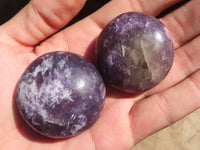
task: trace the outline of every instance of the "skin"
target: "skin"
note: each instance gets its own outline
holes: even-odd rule
[[[181,1],[182,0],[113,0],[90,16],[67,28],[59,32],[56,32],[61,28],[75,16],[84,4],[85,0],[72,0],[68,1],[64,0],[43,0],[42,4],[39,0],[32,0],[24,9],[8,22],[0,27],[0,98],[0,149],[3,150],[23,149],[30,150],[40,149],[45,150],[80,150],[98,150],[127,150],[146,137],[177,121],[199,108],[200,104],[200,63],[199,59],[200,53],[199,49],[200,47],[200,18],[200,10],[198,6],[200,5],[200,0],[193,0],[187,3],[183,6],[168,14],[160,19],[168,28],[174,40],[175,52],[175,61],[170,72],[163,82],[156,87],[146,92],[139,94],[129,94],[120,92],[108,87],[105,107],[100,118],[92,128],[79,135],[72,138],[60,140],[54,140],[46,138],[34,132],[23,122],[16,109],[14,96],[16,85],[21,75],[30,62],[42,54],[55,50],[64,50],[73,52],[84,56],[94,62],[94,53],[95,41],[104,26],[112,19],[116,16],[124,12],[131,11],[138,11],[147,13],[155,16],[167,8]]]

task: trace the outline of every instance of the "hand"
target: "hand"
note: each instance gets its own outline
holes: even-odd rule
[[[100,118],[92,128],[81,134],[72,138],[61,140],[52,140],[39,135],[33,131],[23,122],[16,109],[14,97],[16,85],[21,75],[27,66],[37,57],[45,53],[56,50],[64,50],[73,52],[84,56],[92,61],[93,59],[95,41],[104,26],[112,19],[116,16],[124,12],[131,11],[138,11],[147,13],[154,16],[158,15],[165,9],[181,1],[177,0],[114,0],[110,2],[90,16],[63,30],[56,32],[68,23],[78,12],[84,4],[85,0],[42,0],[33,0],[12,19],[0,27],[0,111],[0,150],[27,149],[27,150],[36,149],[48,149],[59,150],[63,149],[72,150],[127,150],[146,137],[163,128],[170,125],[200,107],[200,63],[199,59],[200,53],[200,27],[200,8],[199,10],[200,0],[193,0],[165,16],[160,19],[169,29],[174,40],[175,48],[175,61],[169,74],[163,82],[153,89],[138,95],[121,93],[111,88],[107,89],[106,103]]]

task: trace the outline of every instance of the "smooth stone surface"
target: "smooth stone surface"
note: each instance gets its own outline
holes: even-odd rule
[[[63,138],[73,136],[84,131],[93,125],[99,117],[104,104],[105,94],[106,92],[104,83],[102,78],[95,66],[82,57],[72,53],[58,51],[46,54],[36,59],[25,71],[21,78],[17,87],[16,98],[17,107],[21,115],[28,125],[36,131],[43,135],[54,138]]]
[[[173,63],[174,55],[174,51],[173,42],[169,32],[167,28],[157,19],[153,17],[146,14],[133,12],[128,12],[117,17],[112,20],[103,30],[98,39],[96,48],[97,62],[98,67],[105,81],[115,87],[123,91],[127,92],[131,92],[135,93],[144,91],[152,88],[162,81],[168,73]]]

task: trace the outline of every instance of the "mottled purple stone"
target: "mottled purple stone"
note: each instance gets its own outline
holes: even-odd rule
[[[98,39],[96,48],[97,62],[98,67],[103,77],[107,83],[123,91],[127,92],[131,92],[135,93],[144,91],[149,89],[155,86],[161,82],[165,78],[169,71],[173,63],[174,57],[174,51],[173,42],[169,32],[167,28],[157,19],[153,17],[146,14],[134,12],[129,12],[121,15],[113,19],[103,30],[100,35]]]
[[[34,61],[24,72],[17,86],[16,101],[19,112],[28,125],[36,131],[45,136],[53,138],[63,138],[76,135],[92,126],[98,119],[103,108],[105,96],[105,86],[102,78],[95,66],[82,57],[72,53],[66,52],[56,51],[41,56]]]

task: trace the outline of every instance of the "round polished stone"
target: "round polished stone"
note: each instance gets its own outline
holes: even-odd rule
[[[121,15],[113,19],[103,30],[100,35],[98,39],[96,48],[97,64],[101,74],[106,82],[114,87],[126,92],[131,92],[135,93],[144,91],[152,88],[161,82],[165,78],[169,71],[173,63],[174,55],[174,51],[173,42],[169,32],[167,28],[156,18],[146,14],[142,13],[133,12],[129,12]]]
[[[82,57],[72,53],[66,52],[56,51],[41,56],[28,66],[28,67],[23,74],[18,84],[16,94],[16,101],[18,110],[25,121],[30,127],[39,133],[48,137],[55,138],[63,138],[73,136],[84,131],[93,125],[99,117],[104,104],[105,94],[105,86],[102,78],[95,66]]]

